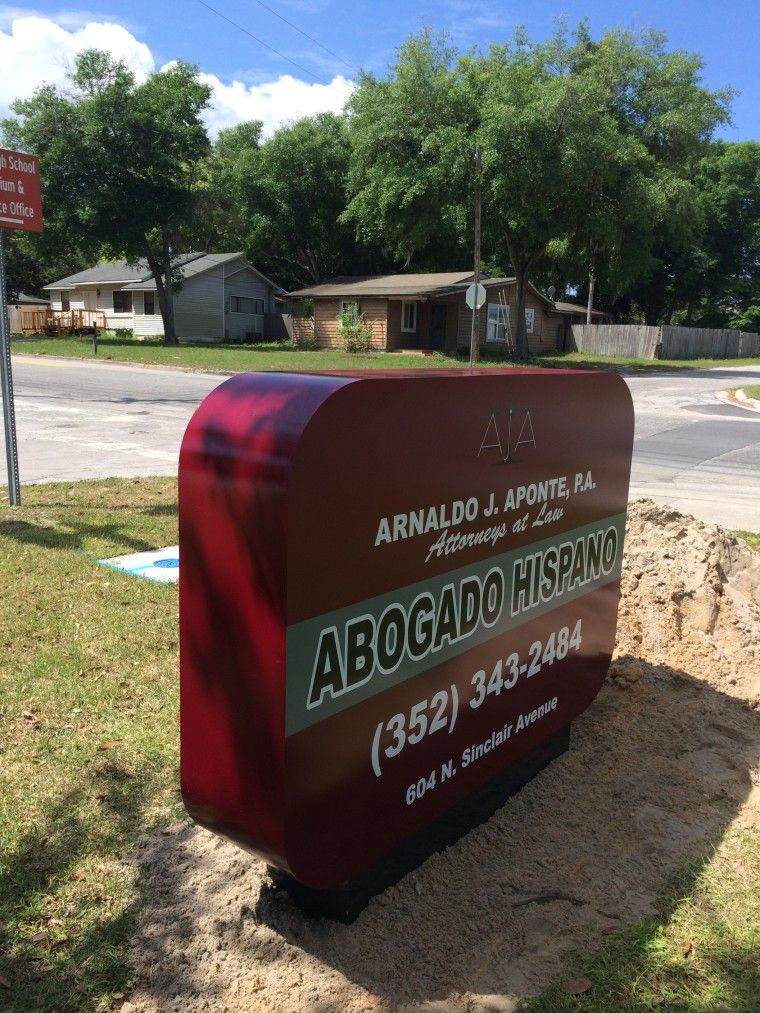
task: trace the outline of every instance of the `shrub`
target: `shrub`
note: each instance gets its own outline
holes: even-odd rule
[[[118,339],[132,339],[134,336],[134,332],[132,328],[115,328],[113,332],[115,337]]]
[[[321,347],[318,339],[315,333],[308,334],[303,332],[296,338],[294,338],[292,343],[295,348],[302,351],[317,351]]]
[[[342,313],[339,318],[339,333],[347,352],[355,354],[363,354],[372,350],[372,328],[361,315],[357,316],[347,313]]]

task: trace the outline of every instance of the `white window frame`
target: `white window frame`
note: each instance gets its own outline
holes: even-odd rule
[[[70,311],[71,307],[70,303],[71,299],[71,292],[68,290],[61,290],[61,302],[62,312],[66,312]]]
[[[525,307],[525,314],[526,334],[534,334],[534,327],[535,309]]]
[[[402,301],[401,306],[401,333],[417,333],[417,301]],[[407,326],[405,322],[408,308],[411,308],[411,325]]]
[[[361,312],[359,304],[357,300],[339,300],[339,312],[338,316],[339,320],[346,316],[352,324],[358,323],[361,317]]]
[[[509,321],[509,306],[498,303],[487,303],[486,329],[486,341],[492,343],[502,343],[507,341],[507,328]]]

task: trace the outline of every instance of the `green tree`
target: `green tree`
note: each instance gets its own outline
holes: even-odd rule
[[[259,121],[246,121],[219,132],[201,172],[195,191],[196,206],[194,240],[199,249],[216,244],[227,250],[243,249],[248,254],[246,239],[247,198],[247,179],[251,166],[258,156],[263,124]]]
[[[617,30],[608,32],[595,44],[590,42],[577,52],[577,66],[603,83],[607,90],[609,106],[618,121],[622,135],[643,145],[651,158],[647,184],[648,195],[647,212],[651,220],[648,244],[649,271],[628,276],[626,286],[648,323],[658,323],[671,318],[678,299],[677,278],[685,270],[695,270],[691,255],[705,229],[704,208],[695,181],[700,161],[709,151],[716,126],[728,121],[732,90],[710,91],[700,82],[704,63],[699,55],[667,49],[665,35],[650,30],[638,33]]]
[[[12,300],[21,292],[31,295],[44,295],[43,286],[54,278],[61,278],[85,269],[92,263],[92,259],[70,246],[62,250],[51,249],[45,244],[44,233],[26,233],[19,231],[10,231],[5,234],[7,296]]]
[[[674,296],[687,324],[695,319],[707,326],[733,326],[757,330],[760,326],[760,142],[725,143],[717,141],[706,156],[700,161],[694,184],[700,200],[703,229],[699,238],[676,263],[672,281]]]
[[[464,62],[481,114],[477,136],[483,151],[483,217],[488,217],[503,236],[516,279],[516,343],[518,355],[528,357],[524,309],[528,280],[557,261],[584,268],[593,278],[623,250],[622,235],[629,220],[642,220],[645,211],[634,204],[647,193],[642,181],[647,162],[646,153],[636,142],[626,143],[606,101],[606,93],[594,76],[572,69],[572,51],[560,36],[543,45],[532,44],[519,32],[508,45],[493,47],[486,58],[468,59]]]
[[[228,206],[223,215],[249,258],[285,286],[296,287],[319,282],[342,271],[357,273],[377,265],[379,257],[356,240],[353,229],[339,218],[346,207],[346,180],[351,153],[345,118],[328,112],[299,120],[276,131],[273,136],[260,143],[258,124],[243,124],[221,133],[214,147],[208,184],[212,193],[222,195]]]
[[[135,263],[143,257],[155,278],[166,343],[176,343],[172,294],[182,279],[172,264],[182,245],[183,232],[192,221],[194,190],[210,145],[200,117],[210,98],[210,89],[199,82],[195,68],[179,63],[138,85],[124,64],[95,49],[79,54],[72,74],[70,94],[46,85],[30,99],[14,103],[15,118],[2,123],[7,143],[40,156],[46,230],[45,241],[48,249],[61,249],[68,243],[82,254],[119,256]]]
[[[346,214],[361,233],[410,258],[426,247],[443,245],[453,231],[461,238],[469,235],[472,203],[471,153],[476,142],[482,147],[483,253],[492,263],[503,243],[517,280],[517,350],[522,357],[528,353],[523,308],[528,277],[559,270],[576,286],[589,277],[603,277],[610,290],[622,291],[653,269],[652,247],[677,238],[685,247],[698,224],[691,175],[717,124],[727,117],[728,94],[709,92],[699,84],[700,60],[685,53],[667,53],[663,36],[609,31],[595,44],[583,23],[570,41],[562,30],[546,44],[533,44],[521,30],[505,45],[459,57],[427,31],[406,43],[385,80],[364,76],[350,103],[353,159],[349,177],[352,196]]]
[[[408,265],[413,258],[419,263],[428,251],[466,250],[468,244],[460,241],[466,235],[467,205],[471,205],[472,183],[471,163],[477,112],[458,75],[451,70],[455,55],[443,37],[426,30],[403,45],[386,79],[363,73],[348,106],[352,153],[348,183],[350,199],[343,219],[353,224],[360,239],[386,247],[396,261]]]

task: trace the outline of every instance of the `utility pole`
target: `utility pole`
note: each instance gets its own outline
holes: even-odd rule
[[[480,268],[481,201],[481,158],[482,150],[480,145],[476,144],[474,154],[475,181],[474,204],[474,222],[473,255],[474,266],[473,275],[473,284],[479,284]],[[472,313],[470,348],[470,367],[479,361],[479,312],[478,308],[473,308]]]
[[[589,272],[589,284],[586,319],[586,324],[589,325],[592,323],[592,314],[594,298],[595,282],[595,273],[593,267],[590,267]]]

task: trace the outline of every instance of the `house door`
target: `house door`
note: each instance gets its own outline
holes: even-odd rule
[[[431,348],[437,350],[444,350],[445,346],[447,310],[447,303],[431,303]]]

